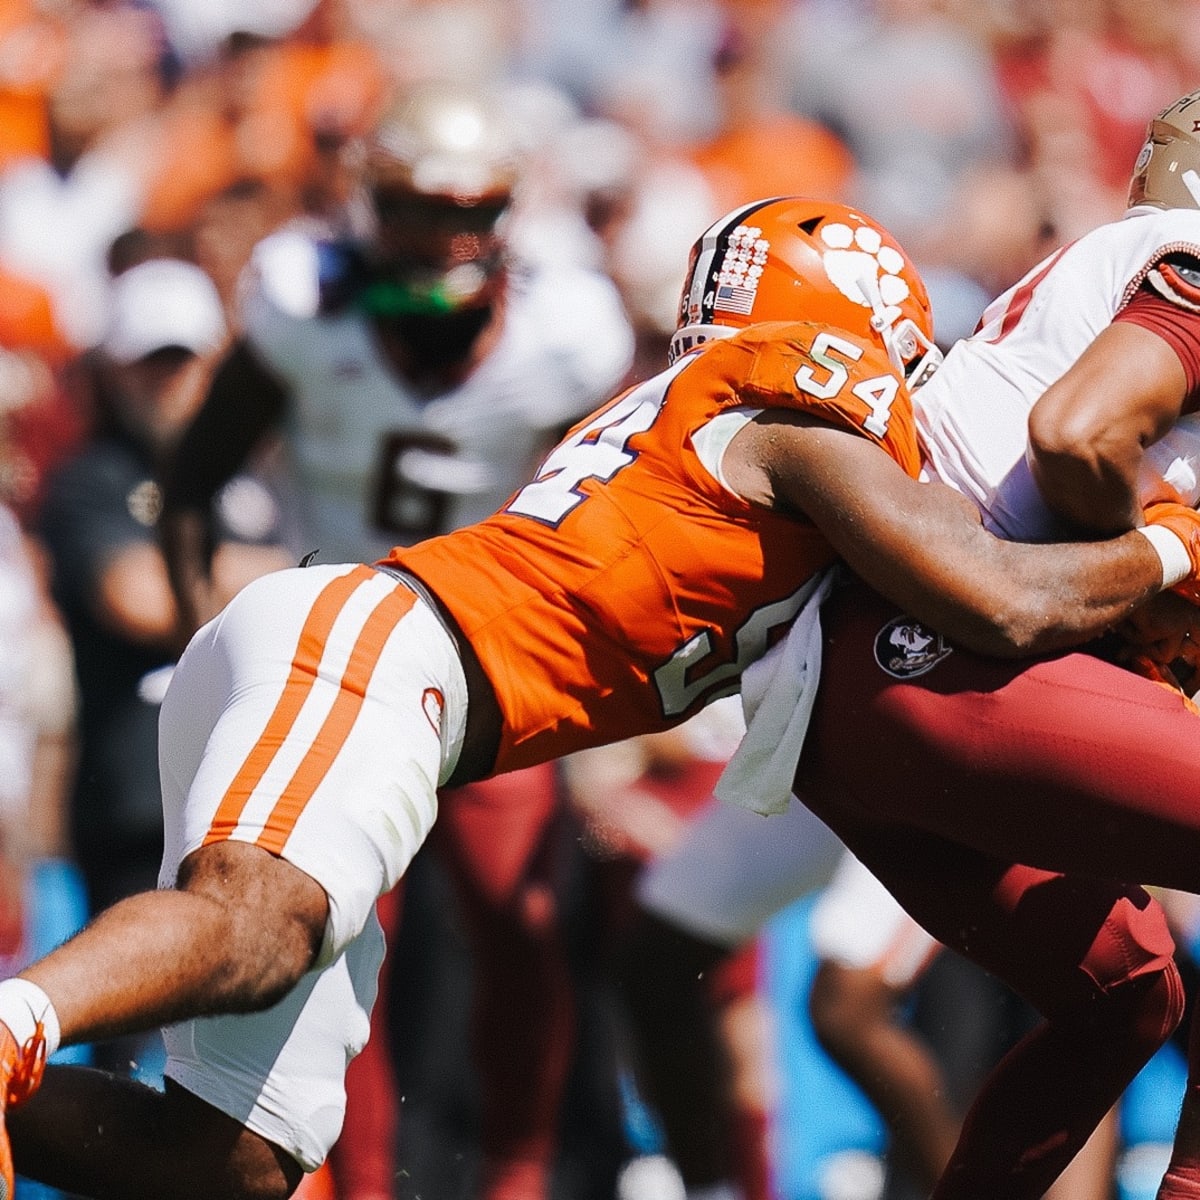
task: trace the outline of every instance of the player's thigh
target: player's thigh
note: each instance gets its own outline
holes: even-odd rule
[[[1139,886],[1051,872],[1005,861],[924,831],[840,814],[836,799],[823,808],[852,851],[929,933],[1001,979],[1046,1015],[1085,1004],[1095,995],[1140,976],[1162,971],[1170,962],[1175,948],[1161,907]]]
[[[329,898],[329,927],[321,961],[331,961],[373,914],[377,898],[397,882],[434,821],[437,783],[451,773],[465,723],[466,689],[455,646],[429,607],[389,577],[365,567],[315,567],[279,572],[248,585],[217,620],[199,632],[182,659],[162,709],[162,747],[166,848],[161,882],[171,884],[180,861],[198,848],[222,841],[246,842],[286,860],[320,884]]]
[[[864,812],[925,829],[1006,860],[1200,891],[1200,804],[1196,803],[1196,782],[1200,777],[1200,720],[1182,696],[1087,654],[1068,654],[1021,663],[983,658],[951,646],[857,583],[835,596],[822,614],[826,633],[821,684],[796,785],[802,789],[816,780],[831,782]]]

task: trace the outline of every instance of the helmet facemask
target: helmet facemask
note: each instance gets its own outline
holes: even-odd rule
[[[411,315],[435,317],[489,305],[502,281],[505,265],[503,222],[508,200],[488,200],[466,205],[405,190],[376,187],[370,193],[376,223],[371,282],[361,296],[360,305],[373,316],[389,318]]]
[[[911,392],[924,384],[940,366],[944,357],[939,348],[911,317],[902,315],[901,308],[885,303],[878,280],[874,274],[865,272],[859,277],[858,284],[871,309],[870,326],[882,340],[892,366],[905,378]]]

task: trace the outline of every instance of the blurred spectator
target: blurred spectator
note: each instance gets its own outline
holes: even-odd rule
[[[774,7],[748,7],[735,19],[730,19],[714,55],[718,125],[709,137],[692,148],[690,158],[702,169],[722,213],[752,201],[778,195],[804,195],[838,200],[847,197],[855,166],[850,151],[828,126],[788,110],[786,89],[772,69],[768,52],[779,26]]]
[[[79,762],[72,806],[72,838],[94,911],[130,893],[155,886],[163,845],[157,761],[157,711],[180,645],[178,616],[155,532],[160,503],[155,474],[161,457],[193,412],[204,373],[227,333],[216,289],[198,268],[182,261],[156,260],[137,265],[113,281],[110,323],[93,363],[97,425],[76,453],[54,471],[39,522],[51,562],[53,591],[71,635],[80,695]],[[220,592],[227,598],[254,575],[287,562],[273,543],[277,515],[267,492],[244,479],[224,492],[215,571]],[[129,1067],[114,1048],[114,1068]]]
[[[54,613],[45,604],[41,580],[18,523],[8,507],[0,506],[0,689],[0,978],[12,975],[27,962],[25,899],[28,875],[37,859],[63,854],[62,793],[45,784],[63,781],[62,760],[52,776],[39,782],[34,768],[51,769],[51,762],[36,762],[40,729],[56,733],[71,729],[74,709],[71,687],[63,688],[61,673],[55,670],[70,660],[54,652],[62,647],[53,637],[58,628]],[[47,712],[34,698],[52,696]]]
[[[328,216],[345,202],[348,182],[340,157],[350,141],[367,133],[387,93],[388,75],[378,50],[346,24],[342,0],[319,0],[288,37],[271,37],[254,31],[255,5],[245,10],[246,25],[236,25],[209,61],[186,77],[164,112],[163,151],[148,197],[143,222],[150,228],[179,228],[194,219],[203,204],[239,181],[254,180],[275,190],[288,210]]]
[[[989,47],[969,29],[944,14],[941,0],[877,0],[867,12],[850,8],[837,19],[829,6],[820,7],[820,35],[814,36],[807,4],[798,4],[773,43],[779,53],[778,68],[786,73],[796,109],[826,124],[843,139],[860,168],[852,199],[888,227],[919,262],[931,231],[955,223],[951,202],[957,181],[967,170],[988,164],[1013,162],[1018,146],[995,77]]]
[[[509,0],[419,0],[415,3],[397,3],[393,0],[345,0],[347,20],[363,40],[374,46],[387,67],[393,85],[402,91],[438,80],[479,88],[493,88],[501,85],[510,73],[521,21],[521,6]]]
[[[721,214],[704,172],[681,152],[649,143],[615,122],[594,123],[581,135],[582,149],[593,151],[593,171],[605,164],[604,173],[593,176],[589,198],[589,219],[602,244],[605,268],[619,288],[637,335],[637,354],[632,377],[645,378],[661,369],[670,335],[675,329],[683,277],[695,230],[704,228]]]
[[[1147,114],[1157,111],[1192,86],[1200,59],[1197,48],[1200,7],[1192,0],[1166,0],[1150,5],[1131,0],[1099,0],[1095,3],[1064,0],[1035,4],[1027,0],[1012,0],[990,7],[990,34],[999,80],[1022,137],[1053,228],[1053,241],[1068,240],[1124,212],[1129,169],[1143,142]]]
[[[123,6],[86,7],[70,12],[62,69],[55,77],[48,96],[49,143],[47,156],[12,159],[0,176],[0,263],[42,284],[52,295],[57,323],[75,349],[92,345],[102,332],[108,283],[104,257],[111,240],[137,219],[149,156],[144,141],[145,126],[163,100],[160,28],[150,11]]]
[[[162,15],[171,44],[189,68],[196,70],[217,55],[228,39],[239,33],[272,40],[284,37],[299,27],[314,9],[316,0],[210,0],[200,6],[184,0],[156,0],[156,7]]]
[[[66,29],[62,21],[52,17],[34,0],[6,0],[0,7],[0,86],[0,171],[12,160],[24,157],[48,157],[50,150],[50,132],[47,108],[47,96],[62,66]]]
[[[585,110],[620,122],[651,145],[679,146],[709,136],[716,130],[714,56],[725,30],[725,11],[719,0],[635,0],[629,3],[613,3],[598,30],[598,40],[584,44],[576,32],[571,48],[572,72],[560,82],[574,88]]]

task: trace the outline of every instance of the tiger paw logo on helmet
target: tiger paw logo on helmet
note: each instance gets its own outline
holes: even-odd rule
[[[869,225],[852,226],[842,223],[832,223],[821,226],[818,237],[829,248],[824,257],[824,266],[830,280],[848,299],[868,307],[871,302],[863,287],[873,282],[885,306],[896,314],[910,295],[910,288],[903,275],[906,264],[903,254],[895,248],[885,243],[879,230]]]

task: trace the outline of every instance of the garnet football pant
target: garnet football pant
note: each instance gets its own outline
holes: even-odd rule
[[[935,1200],[1030,1200],[1041,1196],[1130,1080],[1181,1019],[1182,990],[1163,913],[1139,883],[1200,891],[1200,718],[1182,696],[1086,654],[1067,654],[1024,663],[985,659],[951,647],[857,583],[834,596],[824,610],[825,652],[821,686],[797,782],[797,791],[932,934],[1007,982],[1046,1018],[1002,1063],[983,1087]],[[1180,1171],[1200,1181],[1200,1158]]]

